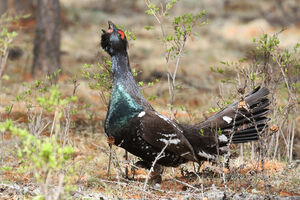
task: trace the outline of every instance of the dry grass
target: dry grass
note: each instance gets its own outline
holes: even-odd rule
[[[143,184],[148,172],[142,169],[129,170],[129,179],[124,178],[125,167],[134,168],[132,164],[138,159],[130,155],[129,163],[124,160],[124,151],[119,148],[113,147],[114,159],[119,166],[113,166],[109,178],[106,173],[108,160],[108,146],[104,135],[102,129],[97,128],[93,136],[87,127],[82,127],[78,125],[71,130],[70,138],[75,149],[75,153],[70,164],[74,166],[75,174],[72,178],[72,183],[77,187],[76,192],[71,195],[73,198],[90,194],[96,195],[103,195],[109,198],[114,198],[121,197],[127,199],[141,199]],[[154,185],[150,185],[145,194],[147,198],[154,199],[169,198],[173,197],[179,199],[186,197],[196,197],[200,195],[206,197],[210,195],[220,198],[224,187],[222,177],[223,169],[217,165],[207,162],[202,165],[198,176],[192,173],[194,171],[191,163],[185,165],[177,168],[167,168],[164,173],[162,184],[158,187]],[[260,165],[247,160],[241,161],[239,157],[230,161],[230,169],[225,169],[226,176],[228,177],[227,186],[228,195],[240,194],[247,192],[248,196],[252,194],[262,195],[266,192],[264,187],[264,183]],[[295,196],[299,195],[299,178],[300,166],[290,166],[289,164],[272,160],[267,160],[264,167],[267,178],[267,184],[272,195],[283,196]],[[6,165],[14,166],[12,170],[5,172],[1,174],[1,180],[7,184],[14,184],[26,187],[31,186],[31,192],[38,188],[34,183],[34,177],[27,173],[23,174],[17,172],[19,164],[14,157],[7,155],[5,161]],[[9,191],[19,197],[23,198],[25,194],[21,194],[15,186],[15,190],[1,189],[1,195],[7,195]],[[15,145],[16,141],[13,135],[5,134],[5,141],[12,141]],[[88,119],[82,118],[74,121],[85,121],[88,125]],[[181,167],[187,169],[190,173],[185,172],[183,176]],[[12,147],[6,146],[6,151]],[[83,130],[77,133],[76,129]]]
[[[108,159],[108,148],[103,128],[103,122],[106,112],[106,106],[102,104],[97,91],[90,90],[87,81],[80,78],[80,70],[84,63],[97,63],[104,54],[99,45],[101,29],[107,27],[106,21],[111,20],[119,24],[123,24],[134,31],[137,37],[137,41],[131,41],[129,49],[131,66],[141,73],[137,78],[141,80],[152,79],[151,74],[154,70],[165,73],[162,43],[157,39],[160,35],[158,26],[151,32],[144,30],[144,26],[154,23],[151,18],[143,14],[144,5],[138,4],[142,12],[136,12],[133,16],[122,12],[110,15],[101,11],[96,12],[90,8],[94,1],[62,0],[66,14],[72,24],[62,31],[62,65],[64,74],[60,79],[59,84],[63,95],[68,97],[72,92],[72,84],[68,82],[68,78],[78,77],[80,84],[76,93],[79,105],[91,104],[89,108],[83,109],[71,118],[74,123],[70,130],[70,140],[75,149],[75,153],[70,165],[74,166],[75,174],[72,178],[72,183],[77,186],[76,192],[70,194],[72,198],[99,197],[138,199],[142,198],[142,188],[148,171],[141,169],[128,171],[130,179],[123,178],[124,167],[135,168],[131,165],[138,159],[132,155],[126,163],[123,157],[124,153],[122,149],[114,147],[114,164],[109,178],[106,174]],[[262,33],[274,33],[281,29],[273,25],[263,18],[254,19],[249,22],[241,21],[239,16],[255,15],[253,10],[247,10],[245,5],[234,5],[234,15],[229,18],[224,17],[224,12],[218,13],[215,3],[205,3],[189,0],[186,7],[193,11],[204,8],[212,15],[210,24],[199,30],[199,35],[188,42],[186,48],[187,52],[183,57],[178,74],[178,81],[183,88],[176,91],[175,106],[184,105],[187,111],[177,109],[176,118],[182,122],[195,123],[207,117],[205,113],[211,106],[215,107],[218,101],[216,97],[220,95],[219,86],[220,77],[209,71],[209,66],[218,66],[220,61],[234,61],[246,55],[251,43],[251,38]],[[225,169],[227,183],[228,199],[231,195],[247,193],[248,197],[266,194],[265,184],[269,186],[269,194],[280,196],[300,196],[299,180],[300,167],[298,162],[289,163],[272,160],[267,160],[264,165],[267,184],[261,172],[261,166],[255,161],[251,161],[246,151],[243,160],[240,156],[230,160],[230,169]],[[222,177],[223,168],[216,164],[207,163],[200,168],[200,175],[185,172],[183,177],[181,167],[165,169],[162,183],[160,187],[150,185],[145,194],[147,198],[152,199],[174,198],[179,199],[221,198],[225,187]],[[24,53],[20,60],[10,61],[6,71],[9,78],[1,82],[0,105],[0,119],[4,120],[8,117],[5,113],[5,107],[14,103],[13,109],[9,116],[18,126],[27,127],[28,119],[24,103],[15,103],[15,96],[24,90],[21,82],[34,82],[29,75],[32,57],[32,48],[33,29],[29,29],[25,32],[21,32],[14,44],[23,49]],[[19,140],[9,133],[5,133],[2,142],[3,156],[5,165],[12,166],[12,170],[0,172],[0,199],[30,199],[39,191],[32,173],[19,173],[17,170],[21,163],[16,159],[14,151]],[[155,95],[159,97],[150,103],[160,112],[167,115],[168,93],[167,81],[163,78],[153,87],[144,89],[146,96]],[[280,35],[281,47],[290,48],[295,42],[300,40],[300,27],[296,24]],[[299,149],[300,128],[298,123],[295,147]],[[190,172],[194,171],[194,164],[190,163],[182,166]],[[222,94],[229,94],[232,88],[223,87]],[[175,13],[186,12],[183,5]],[[182,77],[188,77],[189,85],[184,82]],[[94,119],[89,118],[89,113],[95,113]],[[77,9],[70,11],[71,6]],[[42,135],[48,135],[47,130]],[[51,118],[51,114],[45,117]]]

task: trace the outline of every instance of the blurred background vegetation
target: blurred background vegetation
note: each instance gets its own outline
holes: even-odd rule
[[[161,30],[154,17],[146,14],[147,7],[145,1],[141,0],[122,1],[118,0],[22,0],[0,0],[0,13],[2,17],[0,21],[0,30],[2,41],[1,73],[0,90],[0,105],[1,121],[11,118],[17,123],[28,127],[27,123],[38,120],[37,114],[33,115],[32,109],[28,109],[28,105],[34,108],[38,104],[48,111],[44,104],[35,98],[40,95],[30,91],[45,87],[49,89],[54,82],[60,89],[59,99],[67,101],[55,104],[52,114],[59,116],[57,108],[64,105],[71,115],[70,122],[63,123],[74,137],[68,140],[78,152],[87,153],[89,148],[99,150],[97,146],[92,147],[86,146],[86,142],[99,138],[104,141],[103,122],[106,112],[105,94],[91,88],[90,80],[82,77],[82,70],[86,64],[96,66],[108,57],[100,47],[101,29],[107,29],[107,21],[110,20],[117,24],[122,25],[136,37],[129,41],[129,54],[131,61],[131,66],[137,74],[136,79],[147,83],[155,82],[154,86],[145,83],[142,88],[146,97],[151,97],[151,104],[160,112],[168,115],[169,93],[167,79],[165,59],[165,51],[161,38]],[[194,29],[195,34],[190,37],[184,50],[177,76],[177,87],[174,105],[177,120],[185,122],[196,122],[204,119],[217,107],[224,96],[228,97],[237,87],[233,84],[229,84],[231,79],[235,79],[238,69],[251,62],[255,45],[252,38],[258,38],[263,34],[277,35],[280,41],[278,48],[292,50],[300,40],[300,9],[298,0],[257,0],[249,1],[227,0],[218,1],[202,0],[182,0],[170,11],[169,16],[178,16],[188,13],[198,13],[205,9],[208,24]],[[299,113],[294,116],[295,126],[293,152],[292,156],[294,160],[300,159],[300,117]],[[277,91],[278,105],[285,105],[288,101],[285,92]],[[166,30],[172,30],[171,19],[165,18]],[[152,0],[155,5],[166,5],[165,1]],[[1,156],[3,165],[5,158],[14,156],[5,153]],[[12,144],[2,139],[2,144],[8,148]],[[51,123],[57,119],[49,117],[44,124]],[[76,135],[78,140],[83,136],[88,137],[82,143],[76,140]],[[52,83],[40,83],[35,80],[47,80]],[[244,59],[246,63],[234,64],[240,59]],[[45,130],[36,131],[42,134],[49,135]],[[299,92],[295,104],[299,107]],[[62,115],[67,119],[66,112],[62,111]],[[76,99],[67,98],[75,95],[76,89]],[[300,74],[294,78],[299,82]],[[150,26],[154,26],[150,31],[146,28]],[[96,156],[98,152],[93,152],[91,156]],[[299,53],[295,56],[299,60]],[[98,168],[105,169],[105,165]],[[103,142],[99,144],[105,146]],[[97,160],[97,164],[102,161]]]

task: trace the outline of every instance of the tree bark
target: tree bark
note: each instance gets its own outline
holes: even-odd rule
[[[60,69],[60,9],[59,0],[39,0],[36,11],[36,24],[34,44],[34,51],[33,49],[34,57],[31,72],[33,76],[38,76],[48,74],[46,75],[51,75],[59,69]]]

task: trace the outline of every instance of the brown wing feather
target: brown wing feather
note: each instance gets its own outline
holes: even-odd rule
[[[174,122],[170,120],[166,117],[156,112],[152,111],[147,111],[145,115],[141,117],[140,122],[141,122],[140,131],[139,131],[142,138],[151,145],[158,148],[162,149],[168,144],[166,150],[170,151],[187,159],[192,161],[199,162],[192,147],[190,143],[182,133],[182,131],[178,125]]]

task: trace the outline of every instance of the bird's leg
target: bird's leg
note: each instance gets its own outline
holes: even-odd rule
[[[109,144],[109,149],[110,147],[109,152],[109,161],[107,171],[107,176],[111,175],[110,174],[110,168],[112,156],[112,145],[113,145],[115,141],[113,137],[111,136],[110,135],[107,139],[107,143]]]
[[[200,169],[201,167],[200,162],[197,170],[196,167],[194,163],[193,162],[193,166],[194,170],[193,171],[189,171],[187,167],[185,166],[181,167],[181,174],[183,178],[190,180],[192,180],[198,177],[199,175]]]
[[[127,166],[128,162],[128,152],[129,151],[125,150],[125,156],[124,154],[126,162],[125,171],[125,178],[128,179],[129,178],[128,175],[128,164]]]

